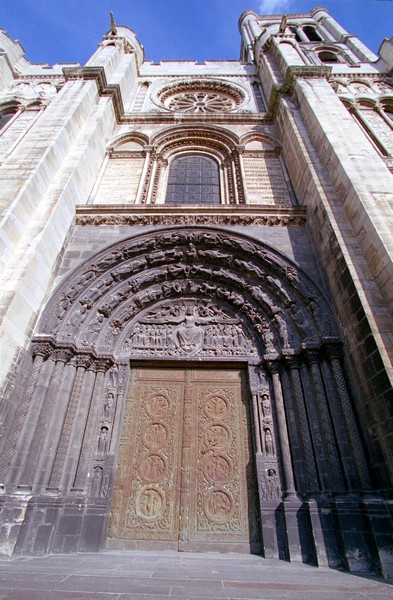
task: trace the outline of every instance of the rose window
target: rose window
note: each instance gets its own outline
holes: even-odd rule
[[[204,91],[192,92],[175,95],[166,103],[167,107],[172,110],[187,113],[212,113],[232,110],[235,106],[235,102],[232,98],[226,97],[221,94]]]
[[[183,80],[162,88],[157,94],[155,100],[160,106],[164,107],[168,110],[191,114],[207,114],[221,112],[228,112],[238,108],[246,100],[246,94],[240,87],[217,80]]]

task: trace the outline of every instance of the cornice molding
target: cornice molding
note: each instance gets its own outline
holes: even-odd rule
[[[124,108],[119,84],[108,84],[106,78],[104,67],[65,67],[63,70],[65,81],[80,79],[87,81],[94,80],[97,86],[98,92],[100,96],[109,96],[112,100],[117,121],[120,122],[124,114]]]
[[[305,226],[307,222],[306,207],[281,207],[266,205],[233,207],[235,206],[209,207],[181,207],[149,206],[100,205],[94,206],[77,206],[75,224],[82,226],[122,225],[127,226],[154,225],[179,225],[192,224],[201,225],[278,226],[286,227],[291,226]]]

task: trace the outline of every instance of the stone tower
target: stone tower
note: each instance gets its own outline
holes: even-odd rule
[[[3,554],[14,555],[143,547],[252,552],[287,560],[392,575],[392,368],[392,292],[393,40],[384,40],[378,57],[342,28],[320,7],[307,14],[261,16],[247,10],[238,21],[242,39],[240,61],[170,61],[157,64],[147,61],[134,31],[114,23],[86,65],[38,66],[25,60],[21,45],[0,32],[0,136],[2,283],[0,514]]]

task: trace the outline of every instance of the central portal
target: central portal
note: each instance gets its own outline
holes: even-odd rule
[[[133,368],[123,424],[108,543],[109,548],[164,548],[188,551],[214,551],[260,552],[259,526],[250,430],[250,420],[244,371],[237,369],[157,368]]]

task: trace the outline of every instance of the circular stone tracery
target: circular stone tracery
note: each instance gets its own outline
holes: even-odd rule
[[[235,109],[244,102],[246,96],[244,92],[238,88],[219,81],[201,81],[197,82],[191,81],[185,81],[165,87],[158,93],[157,98],[159,104],[169,110],[186,113],[205,113],[228,112]]]
[[[234,100],[221,94],[202,91],[174,95],[167,101],[167,108],[175,111],[187,113],[212,113],[224,111],[224,112],[232,110],[235,106]]]

